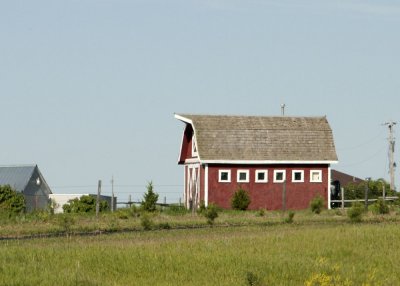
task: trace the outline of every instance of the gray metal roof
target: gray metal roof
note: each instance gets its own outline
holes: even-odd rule
[[[20,192],[24,191],[24,190],[28,183],[31,178],[34,171],[37,166],[35,165],[28,165],[26,166],[0,166],[0,185],[9,185],[16,190]]]

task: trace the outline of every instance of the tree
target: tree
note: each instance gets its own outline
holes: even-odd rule
[[[68,203],[63,205],[63,209],[65,213],[92,213],[96,211],[96,199],[94,196],[84,195],[79,198],[75,198],[68,201]],[[108,205],[107,201],[103,200],[101,201],[100,202],[100,212],[108,209]]]
[[[349,183],[348,185],[344,186],[344,193],[345,199],[364,199],[365,195],[365,191],[366,183],[368,183],[369,194],[369,198],[374,199],[383,196],[383,188],[385,188],[386,196],[391,196],[395,195],[393,191],[390,190],[390,184],[383,179],[379,179],[377,180],[373,180],[365,181],[361,183],[357,184],[353,183]]]
[[[246,210],[251,202],[250,197],[247,191],[240,187],[234,194],[232,198],[231,205],[233,209],[240,210]]]
[[[4,211],[9,213],[12,214],[17,214],[22,213],[25,209],[25,200],[23,194],[13,189],[8,185],[4,185],[6,186],[0,186],[0,211]]]
[[[158,200],[159,195],[153,191],[153,183],[150,181],[146,187],[147,188],[147,192],[144,195],[143,199],[141,203],[142,209],[149,212],[154,212],[156,209],[156,204]]]

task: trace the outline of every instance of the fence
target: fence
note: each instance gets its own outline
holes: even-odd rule
[[[364,202],[364,203],[367,209],[367,207],[369,202],[375,202],[379,199],[383,199],[385,201],[392,201],[400,199],[397,196],[391,197],[384,196],[377,199],[369,199],[368,196],[368,188],[366,191],[365,198],[363,199],[350,199],[346,200],[344,197],[344,188],[341,188],[341,199],[339,200],[331,200],[331,203],[340,203],[341,207],[341,209],[344,209],[345,205],[345,203],[360,202]]]

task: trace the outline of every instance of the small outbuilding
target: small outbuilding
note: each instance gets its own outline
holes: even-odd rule
[[[284,205],[289,209],[307,209],[311,200],[318,195],[323,197],[327,207],[330,207],[331,164],[338,163],[332,131],[326,117],[297,117],[239,116],[175,114],[175,118],[181,121],[185,124],[178,163],[184,166],[184,197],[185,205],[189,208],[197,208],[202,201],[206,205],[214,203],[223,208],[231,208],[231,200],[234,193],[239,187],[248,191],[251,200],[250,209],[265,208],[271,210],[281,209]]]
[[[22,193],[24,196],[26,204],[26,211],[29,212],[40,209],[44,209],[48,206],[49,200],[49,196],[52,192],[46,181],[40,171],[37,165],[26,165],[24,166],[0,166],[0,185],[9,185],[15,190]]]

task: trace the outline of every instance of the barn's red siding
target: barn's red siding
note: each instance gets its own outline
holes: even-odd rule
[[[250,209],[254,209],[265,208],[271,210],[282,209],[282,199],[283,183],[273,183],[274,170],[286,170],[286,207],[289,209],[303,209],[308,208],[311,200],[317,195],[321,195],[324,198],[326,206],[328,199],[328,177],[329,165],[323,165],[249,165],[209,165],[208,173],[209,177],[208,182],[208,202],[217,204],[219,206],[227,209],[231,208],[231,199],[234,193],[240,186],[249,192],[251,200]],[[225,170],[231,170],[231,183],[222,183],[218,182],[218,171],[222,169]],[[268,182],[264,183],[255,183],[256,170],[264,170],[268,170]],[[249,183],[237,183],[237,170],[249,170]],[[304,170],[304,182],[292,182],[292,170]],[[310,182],[310,170],[322,170],[322,182]],[[202,173],[201,180],[204,185],[204,174]]]

